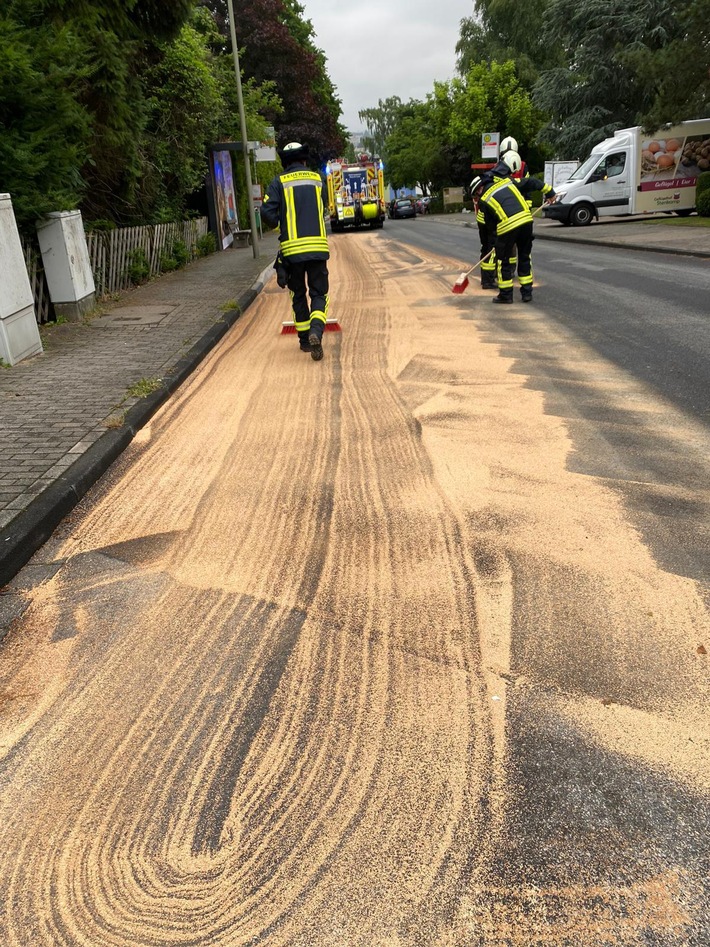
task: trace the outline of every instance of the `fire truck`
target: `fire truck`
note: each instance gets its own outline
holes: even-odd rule
[[[328,195],[328,208],[332,231],[337,232],[346,229],[366,226],[375,229],[382,228],[385,220],[385,200],[384,167],[382,162],[378,157],[372,158],[368,155],[360,155],[356,163],[349,163],[341,159],[329,162],[326,167]]]

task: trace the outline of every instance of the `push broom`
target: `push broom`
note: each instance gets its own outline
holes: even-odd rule
[[[333,331],[338,332],[342,330],[337,319],[327,319],[324,331],[332,332]],[[281,334],[295,334],[297,330],[293,321],[284,321],[282,324]]]
[[[494,249],[491,249],[485,256],[481,258],[466,272],[460,274],[451,291],[456,294],[463,294],[469,285],[469,278],[475,270],[493,254]]]

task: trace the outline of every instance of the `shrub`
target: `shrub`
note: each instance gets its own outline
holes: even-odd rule
[[[189,262],[190,256],[188,249],[184,241],[180,240],[176,240],[173,245],[171,255],[176,261],[178,267],[184,266]]]
[[[84,224],[84,228],[86,232],[104,233],[108,233],[116,229],[116,225],[113,221],[105,219],[95,219],[97,220],[87,221]]]
[[[197,238],[196,245],[196,249],[198,256],[203,257],[216,251],[216,242],[214,234],[211,231]]]
[[[697,194],[696,203],[697,212],[701,216],[710,217],[710,188],[708,188]]]
[[[133,283],[137,284],[146,280],[150,274],[150,266],[146,254],[142,248],[137,248],[130,255],[130,261],[127,270],[129,277]]]
[[[710,190],[710,171],[705,171],[700,174],[697,180],[697,190],[696,192],[698,196],[702,193]]]
[[[170,251],[166,249],[161,253],[160,260],[160,268],[161,272],[172,272],[178,268],[178,263]]]

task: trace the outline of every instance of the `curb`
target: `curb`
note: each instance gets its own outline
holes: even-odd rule
[[[34,554],[50,537],[59,524],[129,445],[137,433],[192,373],[258,296],[274,273],[270,264],[237,300],[238,308],[229,311],[168,371],[160,389],[141,399],[127,411],[121,427],[104,433],[59,477],[48,485],[39,495],[0,532],[0,589],[7,585]]]
[[[696,251],[666,246],[658,246],[630,243],[619,241],[571,236],[560,236],[550,233],[542,233],[535,231],[535,239],[555,241],[562,243],[573,243],[591,246],[600,246],[613,249],[628,249],[637,251],[661,253],[682,256],[687,256],[702,259],[710,259],[710,251]],[[470,229],[476,229],[473,223],[466,221],[457,225]]]
[[[591,246],[600,246],[615,249],[628,249],[636,251],[651,252],[693,257],[704,259],[710,258],[710,252],[688,250],[679,248],[665,246],[653,246],[600,239],[592,239],[581,237],[559,236],[551,234],[535,232],[535,239],[555,241],[562,243],[573,243]]]

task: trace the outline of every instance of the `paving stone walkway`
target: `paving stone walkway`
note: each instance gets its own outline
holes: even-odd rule
[[[0,555],[7,527],[109,430],[119,428],[131,407],[193,349],[218,324],[233,320],[252,299],[269,273],[278,246],[274,233],[260,241],[260,257],[255,260],[251,247],[235,248],[200,259],[181,270],[161,277],[101,305],[100,312],[80,322],[45,326],[41,331],[44,353],[0,370]]]

